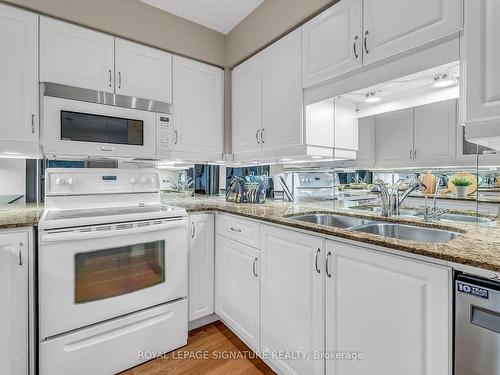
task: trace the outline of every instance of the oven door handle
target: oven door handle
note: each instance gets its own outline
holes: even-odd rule
[[[129,229],[117,229],[97,231],[81,232],[76,232],[72,229],[65,231],[63,230],[55,232],[47,232],[41,233],[40,239],[40,243],[43,244],[82,240],[90,240],[98,238],[107,238],[126,235],[130,235],[151,232],[161,231],[184,226],[187,228],[187,222],[184,218],[180,220],[174,220],[161,224],[151,224],[147,226],[134,227]]]

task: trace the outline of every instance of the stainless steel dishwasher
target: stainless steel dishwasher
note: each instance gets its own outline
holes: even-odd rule
[[[500,374],[500,283],[478,277],[465,275],[458,275],[455,280],[455,375],[495,375]]]

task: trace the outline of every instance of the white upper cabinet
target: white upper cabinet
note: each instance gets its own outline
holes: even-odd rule
[[[320,238],[266,225],[261,225],[261,256],[262,260],[261,291],[261,348],[262,352],[289,352],[302,352],[312,355],[323,351],[324,326],[323,321],[323,275],[324,269],[323,240]],[[270,360],[276,368],[280,374],[295,375],[307,374],[312,375],[321,375],[323,371],[323,361],[319,359],[295,358],[271,358]]]
[[[480,1],[465,1],[465,52],[463,58],[465,88],[463,97],[465,101],[465,123],[471,123],[493,120],[498,122],[500,118],[500,16],[500,2],[496,0],[482,0]]]
[[[362,66],[362,0],[342,0],[311,20],[302,27],[303,41],[303,86],[307,87],[345,73]]]
[[[214,233],[215,229],[214,222],[214,213],[190,215],[190,225],[189,250],[188,254],[189,258],[189,293],[188,298],[189,322],[214,313]]]
[[[409,108],[379,115],[376,117],[376,159],[377,167],[389,167],[407,165],[413,161],[413,108]]]
[[[215,287],[215,311],[224,322],[253,350],[260,350],[260,251],[217,234],[216,242]]]
[[[341,0],[302,26],[304,48],[303,49],[303,87],[309,87],[349,72],[368,64],[390,57],[444,37],[460,30],[462,26],[462,0]]]
[[[116,68],[115,81],[116,93],[129,96],[155,100],[170,103],[172,102],[172,56],[170,53],[121,39],[115,38],[115,64]]]
[[[327,360],[326,375],[347,375],[370,374],[440,375],[451,374],[452,296],[451,268],[444,267],[367,250],[340,242],[327,241],[328,263],[331,277],[326,277],[326,352],[360,352],[364,354],[363,360]]]
[[[114,92],[114,37],[72,24],[41,16],[40,21],[40,81],[53,82],[73,86],[102,91]]]
[[[358,145],[359,149],[357,153],[356,160],[356,166],[365,167],[370,168],[375,166],[375,149],[376,129],[376,119],[375,115],[370,117],[360,118],[358,121]]]
[[[11,233],[0,232],[0,297],[2,302],[0,306],[0,360],[1,366],[0,375],[28,375],[28,355],[29,299],[29,290],[28,253],[29,245],[27,232]]]
[[[5,5],[0,3],[0,44],[1,48],[0,71],[0,152],[37,153],[39,134],[38,130],[39,114],[38,65],[38,18],[36,14]]]
[[[436,103],[415,107],[414,112],[414,151],[413,158],[416,163],[426,165],[443,165],[455,159],[456,151],[456,140],[457,122],[456,117],[457,113],[456,100],[449,100]]]
[[[239,153],[257,150],[261,148],[260,134],[262,127],[262,55],[258,54],[233,69],[232,74],[232,131],[232,149],[233,153]]]
[[[299,145],[302,139],[303,105],[303,94],[301,78],[302,70],[302,43],[301,30],[297,29],[265,49],[262,53],[262,128],[260,136],[263,149],[274,149],[289,146]]]
[[[217,159],[222,158],[223,122],[223,69],[178,56],[174,56],[173,77],[174,141],[174,150],[201,153],[218,154]]]
[[[462,27],[462,0],[363,0],[363,35],[364,63],[371,63],[408,50],[457,31]]]

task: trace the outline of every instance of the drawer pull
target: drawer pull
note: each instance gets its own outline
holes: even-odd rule
[[[258,277],[256,270],[256,264],[258,260],[258,258],[255,258],[253,264],[253,268],[252,268],[254,276],[257,277]]]
[[[233,231],[239,233],[243,232],[242,231],[241,229],[235,229],[235,228],[231,226],[230,228],[232,232]]]

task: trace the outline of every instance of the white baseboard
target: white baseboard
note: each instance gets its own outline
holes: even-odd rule
[[[214,322],[220,320],[220,318],[214,313],[211,314],[206,316],[189,322],[188,326],[188,330],[191,331],[192,330],[203,326]]]

